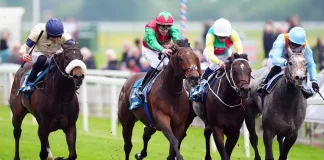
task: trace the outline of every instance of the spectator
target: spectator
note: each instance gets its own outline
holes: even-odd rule
[[[8,45],[9,33],[5,31],[1,33],[0,42],[0,49],[1,59],[2,63],[5,63],[10,53]]]
[[[144,59],[146,58],[142,57],[140,59],[140,72],[147,72],[150,67],[150,65],[148,61]]]
[[[92,52],[86,47],[82,47],[80,51],[81,51],[81,53],[83,56],[83,61],[86,65],[88,69],[96,69],[94,58]]]
[[[20,58],[18,54],[20,49],[21,45],[18,41],[17,43],[14,43],[11,49],[9,56],[8,56],[6,61],[5,63],[21,64]]]
[[[316,45],[313,49],[313,56],[316,64],[320,64],[318,66],[320,70],[324,69],[324,43],[322,39],[320,38],[317,39],[317,43]]]
[[[275,36],[273,28],[273,25],[271,21],[267,21],[264,26],[263,39],[263,49],[264,47],[265,58],[268,58],[269,57],[269,53],[272,48],[274,42],[276,37]]]
[[[127,67],[129,71],[136,73],[140,71],[139,67],[136,65],[136,60],[134,58],[130,58],[127,63]]]
[[[138,38],[136,38],[135,41],[135,45],[140,51],[141,53],[141,50],[142,44],[140,39]]]
[[[79,41],[78,32],[79,34],[79,27],[76,21],[73,17],[68,17],[64,23],[64,26],[65,28],[68,32],[69,33],[71,34],[73,40],[75,41]]]
[[[131,45],[130,41],[124,41],[123,44],[123,49],[122,58],[122,62],[126,62],[126,61],[128,57],[128,53],[131,47]]]
[[[112,49],[107,49],[105,53],[107,58],[105,59],[107,59],[106,66],[104,69],[111,70],[118,70],[117,61],[116,52]]]

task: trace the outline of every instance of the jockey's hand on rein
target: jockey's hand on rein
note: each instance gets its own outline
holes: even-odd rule
[[[312,82],[312,87],[315,92],[318,92],[319,90],[319,84],[318,86],[317,82]]]

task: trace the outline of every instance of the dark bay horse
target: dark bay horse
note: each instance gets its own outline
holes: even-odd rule
[[[148,119],[145,114],[144,108],[141,107],[131,111],[129,110],[130,104],[130,96],[133,85],[139,79],[145,75],[143,74],[135,74],[126,81],[121,90],[119,98],[118,118],[122,125],[123,131],[125,159],[129,160],[129,155],[132,148],[132,143],[131,141],[133,128],[136,121],[139,120],[147,126],[144,130],[143,137],[144,147],[141,153],[136,154],[136,159],[144,159],[147,155],[147,144],[152,135],[158,130],[162,131],[165,136],[170,142],[170,155],[167,159],[174,159],[175,155],[178,160],[184,160],[179,151],[180,144],[185,135],[186,122],[190,108],[190,103],[187,95],[183,87],[183,79],[188,79],[192,85],[198,85],[198,81],[200,76],[200,65],[199,60],[191,48],[187,39],[177,41],[176,44],[171,47],[174,51],[173,55],[169,57],[170,61],[166,67],[157,77],[148,96],[148,101],[149,111],[155,123],[156,129],[151,127]]]
[[[77,44],[67,46],[63,45],[63,52],[59,54],[55,54],[51,59],[50,65],[55,67],[47,73],[42,83],[37,84],[33,92],[30,97],[24,93],[20,93],[17,97],[17,93],[22,83],[26,72],[30,69],[32,65],[27,64],[16,72],[10,95],[9,103],[13,115],[12,122],[14,128],[15,148],[15,160],[20,160],[19,151],[19,142],[21,134],[21,125],[24,118],[27,113],[31,113],[36,119],[39,125],[38,134],[41,145],[41,150],[39,155],[41,160],[52,159],[48,138],[50,133],[59,129],[64,131],[69,150],[68,160],[74,160],[77,158],[76,149],[76,122],[78,118],[79,108],[78,99],[76,95],[76,89],[79,88],[83,80],[86,67],[82,60],[83,58]],[[59,159],[64,159],[60,157]]]
[[[226,68],[222,75],[218,77],[214,84],[211,87],[208,83],[208,95],[205,101],[202,103],[193,102],[193,107],[198,108],[205,107],[205,116],[199,116],[205,123],[205,127],[204,134],[206,142],[206,151],[205,160],[211,160],[210,149],[210,137],[212,133],[218,150],[222,160],[229,160],[232,152],[238,140],[240,133],[240,129],[243,123],[245,115],[245,110],[243,105],[244,99],[248,97],[250,89],[249,86],[251,74],[252,71],[248,62],[247,55],[246,53],[240,54],[234,53],[229,59],[229,63],[226,63]],[[224,135],[228,136],[224,147]],[[196,114],[201,115],[201,113]]]
[[[263,106],[261,99],[256,91],[257,88],[265,74],[270,70],[267,68],[263,68],[253,73],[253,76],[257,78],[250,83],[252,88],[251,95],[246,101],[248,110],[247,112],[246,121],[247,127],[250,133],[250,142],[255,151],[255,160],[261,160],[257,147],[258,139],[255,129],[255,118],[260,112],[262,116],[263,138],[266,151],[265,160],[273,160],[272,144],[274,136],[276,136],[279,143],[280,155],[279,160],[286,160],[289,151],[297,139],[299,129],[305,118],[307,105],[306,98],[303,96],[301,88],[302,87],[307,75],[307,70],[306,68],[307,64],[304,55],[305,50],[300,53],[293,53],[289,47],[288,49],[288,64],[284,70],[284,74],[278,81],[274,89],[264,97]]]

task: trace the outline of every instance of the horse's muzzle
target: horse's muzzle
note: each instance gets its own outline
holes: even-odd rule
[[[83,82],[84,76],[84,74],[83,74],[79,76],[78,75],[74,75],[73,78],[74,84],[75,82],[76,89],[79,89]]]
[[[189,79],[190,85],[193,86],[197,86],[199,83],[199,76],[190,76]]]
[[[251,88],[247,86],[248,87],[243,87],[239,88],[238,93],[239,96],[244,99],[249,97],[249,94],[251,90]]]

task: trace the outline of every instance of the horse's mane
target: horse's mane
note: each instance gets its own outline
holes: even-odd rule
[[[175,43],[180,47],[190,47],[190,44],[188,39],[186,37],[185,39],[177,40]]]

